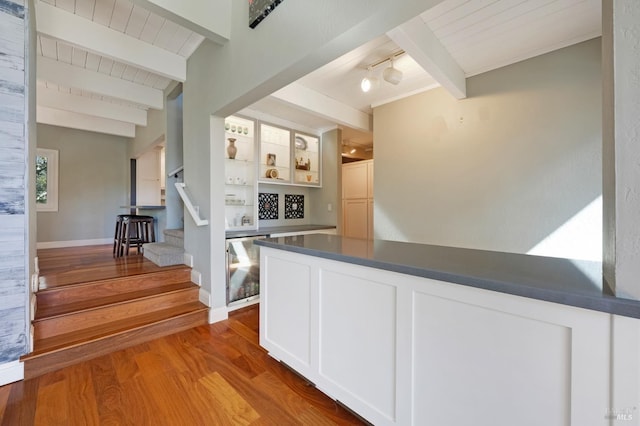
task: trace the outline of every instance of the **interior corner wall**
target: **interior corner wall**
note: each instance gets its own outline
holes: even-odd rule
[[[437,89],[374,108],[374,141],[376,152],[374,230],[377,238],[520,253],[525,254],[602,195],[601,168],[602,149],[601,46],[598,38],[559,50],[467,79],[467,99],[457,101],[443,89]],[[600,254],[602,249],[602,216],[582,225],[582,232],[569,236],[561,253],[552,253],[561,257],[582,257],[584,243],[591,246],[590,252]]]
[[[310,222],[314,224],[331,225],[338,226],[338,212],[341,201],[340,189],[341,187],[341,129],[336,129],[322,133],[322,188],[310,188],[310,194],[313,199],[311,206]],[[331,211],[327,208],[330,203]]]
[[[113,232],[116,216],[128,212],[120,206],[129,204],[127,199],[128,187],[128,153],[129,139],[127,138],[48,125],[38,124],[38,147],[59,150],[58,212],[37,212],[37,242],[48,242],[77,241],[113,238]]]

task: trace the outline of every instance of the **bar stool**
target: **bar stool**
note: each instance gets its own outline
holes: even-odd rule
[[[154,219],[152,216],[133,215],[118,215],[116,221],[113,253],[115,257],[129,255],[129,250],[131,246],[136,246],[138,254],[142,253],[142,245],[151,242],[155,242]]]

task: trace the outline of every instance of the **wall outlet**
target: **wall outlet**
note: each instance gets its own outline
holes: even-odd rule
[[[330,212],[333,210],[333,207],[331,203],[328,203],[327,206],[327,211]]]

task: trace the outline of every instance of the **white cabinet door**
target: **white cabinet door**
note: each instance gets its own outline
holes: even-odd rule
[[[360,162],[343,165],[342,172],[342,178],[343,182],[342,189],[342,199],[367,198],[368,196],[368,174],[367,163],[363,161],[364,162]]]
[[[367,199],[357,199],[355,200],[344,200],[343,212],[344,218],[343,231],[343,235],[347,237],[367,239],[369,229],[368,220],[368,212],[369,208]]]

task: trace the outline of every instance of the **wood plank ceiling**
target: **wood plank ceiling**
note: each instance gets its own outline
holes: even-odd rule
[[[204,37],[126,0],[39,0],[76,16],[121,33],[129,37],[178,55],[186,59],[192,54],[204,39]],[[131,83],[163,91],[172,83],[171,79],[153,72],[119,61],[115,59],[39,33],[37,37],[37,53],[39,57],[48,58],[57,62],[100,74]],[[71,85],[61,84],[52,77],[39,74],[37,92],[56,91],[67,100],[81,97],[104,103],[147,111],[149,106],[103,94],[101,90]],[[45,109],[50,112],[40,101],[42,97],[39,97],[38,121],[56,125],[56,120],[45,119],[52,114],[41,114]],[[87,120],[80,114],[73,112],[73,117],[80,128],[91,130]],[[123,136],[134,136],[130,133],[124,132]],[[59,106],[70,102],[58,102]]]
[[[352,51],[302,78],[283,91],[253,105],[248,109],[265,114],[279,114],[288,120],[321,130],[338,124],[366,131],[361,115],[371,114],[373,107],[441,85],[452,87],[459,97],[464,97],[464,78],[494,69],[599,36],[601,32],[601,0],[446,0],[407,23]],[[37,19],[38,39],[38,86],[38,121],[133,137],[135,126],[146,125],[146,120],[138,114],[152,108],[162,108],[158,95],[181,76],[162,66],[162,53],[187,59],[203,41],[203,36],[127,0],[40,0],[42,12],[56,16],[48,26]],[[369,66],[387,58],[402,49],[412,53],[399,56],[393,65],[404,73],[398,85],[385,84],[380,75],[389,64],[377,66],[371,71],[382,83],[374,90],[364,94],[358,86]],[[102,38],[91,34],[96,31],[74,34],[64,30],[58,20],[69,26],[91,24],[90,29],[106,29],[119,35],[107,50],[137,43],[142,54],[117,57],[103,52]],[[434,44],[450,58],[444,62],[430,61]],[[319,105],[328,97],[332,102],[331,111],[314,111],[314,97]],[[138,56],[147,56],[146,50],[154,50],[157,57],[148,63],[136,62]],[[296,98],[306,99],[306,105],[291,103]],[[126,86],[110,88],[113,82],[123,82]],[[94,111],[101,111],[101,116],[85,118]],[[361,119],[351,122],[343,118],[350,115]],[[124,127],[120,121],[122,116],[130,118]],[[305,96],[293,96],[297,90]],[[118,114],[116,108],[125,109]]]

